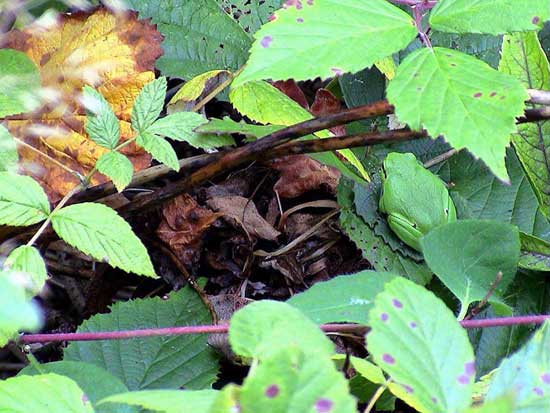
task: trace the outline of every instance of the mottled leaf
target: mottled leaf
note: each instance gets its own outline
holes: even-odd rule
[[[234,81],[235,86],[250,81],[264,79],[282,80],[292,78],[296,80],[312,79],[318,77],[324,79],[348,72],[356,72],[400,50],[413,40],[417,33],[411,16],[384,0],[349,0],[345,2],[333,0],[287,2],[280,11],[276,12],[273,20],[262,27],[254,36],[256,40],[251,49],[251,55],[244,70]]]
[[[377,364],[390,375],[393,381],[390,390],[397,396],[419,411],[428,413],[455,412],[461,411],[470,405],[475,372],[474,355],[465,330],[459,325],[452,312],[431,292],[404,278],[397,278],[386,284],[384,291],[376,297],[374,307],[369,314],[371,331],[367,335],[367,348]],[[452,351],[448,350],[452,342]]]
[[[445,48],[423,49],[411,53],[398,68],[396,76],[390,83],[387,92],[389,101],[396,106],[396,114],[400,121],[408,123],[411,128],[418,129],[425,128],[432,137],[442,135],[456,149],[466,148],[486,163],[495,175],[504,181],[509,181],[505,165],[505,152],[510,140],[510,134],[516,130],[516,117],[523,113],[527,93],[519,81],[510,76],[496,71],[480,60],[460,52]],[[453,110],[440,111],[441,107],[453,108]]]

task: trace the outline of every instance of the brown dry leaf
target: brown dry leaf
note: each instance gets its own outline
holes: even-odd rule
[[[84,130],[85,112],[80,102],[81,92],[84,85],[94,86],[109,102],[120,121],[122,142],[134,136],[129,123],[133,101],[143,86],[154,79],[154,63],[162,53],[161,45],[162,36],[149,21],[138,21],[136,12],[112,13],[103,8],[91,12],[81,12],[68,15],[59,15],[56,21],[47,28],[35,23],[22,31],[15,30],[8,33],[2,47],[12,48],[25,52],[38,67],[46,97],[45,105],[32,114],[20,115],[8,119],[7,126],[15,136],[83,175],[88,173],[105,150],[90,140]],[[79,182],[73,175],[27,148],[20,147],[19,151],[25,173],[32,175],[43,184],[52,201],[64,195]],[[131,159],[135,170],[145,169],[150,163],[150,156],[132,143],[121,151]],[[95,173],[92,184],[104,182],[108,178]]]
[[[320,116],[334,113],[338,112],[342,110],[342,105],[341,101],[334,96],[330,91],[321,88],[317,90],[313,104],[311,105],[310,112],[316,117]],[[334,127],[329,129],[335,136],[342,136],[346,134],[345,125]]]
[[[290,98],[295,101],[299,104],[305,109],[309,110],[309,105],[306,96],[297,84],[292,78],[287,80],[277,81],[273,82],[273,86],[282,92]]]
[[[323,188],[332,194],[335,194],[340,175],[339,171],[332,167],[321,164],[315,160],[305,155],[290,155],[270,161],[270,166],[280,172],[281,176],[274,186],[274,190],[283,198],[294,198],[300,196],[306,192],[316,190]]]
[[[221,216],[221,214],[212,212],[211,210],[199,206],[193,198],[189,194],[184,194],[164,204],[162,212],[163,218],[157,230],[157,234],[161,240],[168,244],[184,265],[189,267],[197,262],[200,257],[200,253],[204,232],[209,229],[213,222]]]
[[[258,212],[253,202],[246,198],[239,196],[228,196],[224,197],[213,197],[206,202],[213,210],[218,211],[225,216],[233,219],[243,226],[247,233],[254,237],[272,241],[275,241],[281,233],[271,226]]]

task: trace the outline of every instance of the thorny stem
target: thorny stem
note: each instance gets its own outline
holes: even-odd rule
[[[20,336],[19,341],[20,344],[42,343],[65,341],[84,341],[107,340],[126,339],[142,337],[194,334],[204,334],[227,333],[229,329],[229,324],[221,324],[217,325],[204,325],[148,329],[98,332],[76,333],[29,334]],[[545,321],[550,319],[550,314],[546,315],[533,315],[482,319],[472,320],[464,320],[459,323],[465,329],[496,327],[532,324],[541,324]],[[358,324],[324,324],[319,327],[325,332],[330,332],[349,333],[351,332],[362,333],[366,332],[366,327]]]

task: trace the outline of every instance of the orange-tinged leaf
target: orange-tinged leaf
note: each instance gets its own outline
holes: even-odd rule
[[[82,175],[86,175],[106,151],[91,140],[85,132],[85,110],[81,102],[83,85],[94,86],[107,100],[120,122],[121,142],[132,138],[134,134],[129,123],[134,100],[143,86],[154,79],[154,63],[162,53],[160,45],[163,36],[146,20],[139,21],[135,12],[113,13],[101,8],[91,12],[84,12],[59,16],[53,25],[46,28],[35,24],[22,31],[15,30],[7,34],[3,47],[13,48],[26,53],[39,69],[43,88],[46,92],[46,103],[34,113],[7,118],[7,127],[15,136],[49,155]],[[65,194],[79,182],[77,178],[51,161],[37,155],[33,150],[19,146],[23,171],[42,182],[52,202]],[[150,156],[134,144],[130,144],[121,150],[131,161],[136,171],[145,168],[150,165]],[[108,179],[97,172],[92,179],[92,184],[98,184]]]

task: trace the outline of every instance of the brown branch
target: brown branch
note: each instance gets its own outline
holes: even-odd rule
[[[305,121],[277,131],[263,138],[231,151],[225,152],[221,158],[200,169],[187,178],[171,184],[155,192],[145,195],[120,209],[121,215],[127,215],[133,211],[148,209],[166,201],[224,172],[229,171],[238,166],[261,157],[261,154],[267,151],[292,140],[315,132],[362,119],[390,114],[393,112],[393,106],[385,101],[379,101],[369,105],[365,105]]]

